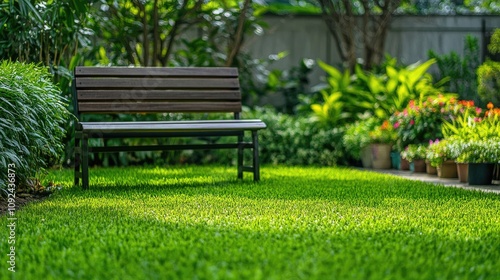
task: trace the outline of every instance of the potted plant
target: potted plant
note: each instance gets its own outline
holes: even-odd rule
[[[363,168],[372,168],[372,157],[369,146],[372,141],[369,134],[376,126],[380,125],[380,121],[377,118],[371,117],[359,121],[348,127],[343,137],[343,143],[347,151],[353,159],[357,160],[361,160]]]
[[[451,149],[452,149],[454,154],[457,155],[456,160],[458,177],[459,181],[464,183],[468,182],[468,169],[469,161],[467,158],[467,154],[463,152],[468,146],[469,141],[467,141],[463,139],[458,138],[452,140]]]
[[[492,183],[494,166],[500,162],[500,138],[491,138],[484,140],[474,140],[470,141],[465,145],[462,153],[460,156],[460,160],[468,163],[468,181],[470,185],[488,185]]]
[[[456,158],[456,154],[454,154],[448,141],[446,140],[436,140],[431,143],[428,148],[426,156],[429,161],[431,165],[437,168],[437,173],[438,177],[443,178],[457,178],[458,176],[456,164],[455,160]]]
[[[443,134],[455,143],[454,148],[458,163],[468,163],[467,171],[469,184],[491,184],[490,174],[490,170],[494,168],[494,164],[497,164],[500,158],[496,153],[500,153],[497,148],[500,137],[500,109],[494,107],[490,101],[487,106],[487,110],[484,111],[484,115],[480,115],[481,109],[469,106],[476,109],[471,112],[461,110],[462,114],[458,116],[450,122],[445,122],[443,128]],[[476,175],[476,168],[483,170],[488,174]],[[475,182],[479,178],[484,178],[484,182]],[[470,173],[472,169],[473,173]]]
[[[392,126],[388,120],[386,120],[380,125],[375,127],[369,134],[371,140],[370,149],[371,151],[373,168],[378,169],[391,169],[391,159],[390,155],[394,141],[395,141],[397,136]]]
[[[427,150],[427,146],[422,144],[409,144],[401,153],[402,158],[407,159],[410,163],[410,170],[414,172],[426,172],[426,168],[425,161]]]
[[[396,147],[399,151],[403,151],[409,144],[426,143],[429,139],[442,138],[441,127],[444,119],[449,119],[453,114],[452,109],[455,109],[452,105],[456,103],[455,99],[449,95],[445,96],[439,95],[419,100],[410,100],[407,107],[403,111],[394,113],[390,119],[391,122],[397,135]],[[402,158],[402,166],[406,160]]]

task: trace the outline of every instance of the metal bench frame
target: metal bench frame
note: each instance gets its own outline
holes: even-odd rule
[[[134,68],[120,67],[76,67],[73,81],[74,105],[78,121],[75,127],[75,163],[74,182],[76,186],[82,178],[82,188],[89,189],[89,153],[143,151],[182,150],[203,149],[237,149],[237,177],[242,180],[244,172],[251,172],[255,181],[260,181],[258,131],[267,127],[261,120],[241,120],[242,103],[237,69],[225,67],[179,67],[175,68],[143,67]],[[127,113],[195,113],[223,112],[233,113],[234,119],[230,120],[168,121],[133,122],[82,122],[82,115],[100,113],[108,114]],[[234,136],[238,140],[233,143],[223,143],[129,146],[89,146],[89,139],[94,138],[108,139],[113,138],[160,138],[183,137],[220,137],[222,136]],[[244,166],[244,149],[252,149],[252,166]],[[244,132],[251,132],[251,142],[244,142]]]

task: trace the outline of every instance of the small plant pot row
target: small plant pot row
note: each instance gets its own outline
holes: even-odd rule
[[[402,158],[399,153],[391,151],[391,145],[385,144],[372,144],[362,152],[362,159],[363,167],[377,169],[391,169],[408,170],[417,173],[426,173],[430,175],[434,175],[439,178],[448,179],[458,178],[460,182],[472,185],[491,185],[495,181],[500,179],[500,165],[493,163],[459,163],[451,160],[445,161],[437,167],[432,166],[429,161],[421,159],[410,162]]]

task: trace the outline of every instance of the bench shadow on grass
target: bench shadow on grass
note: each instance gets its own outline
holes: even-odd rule
[[[131,194],[142,197],[157,196],[168,196],[178,194],[201,197],[205,195],[224,197],[242,197],[250,199],[267,200],[324,200],[363,206],[377,206],[389,199],[418,200],[423,200],[431,202],[441,202],[445,199],[460,199],[465,196],[469,199],[489,199],[498,201],[500,196],[481,192],[441,186],[428,183],[410,180],[391,175],[386,175],[354,170],[347,168],[338,168],[338,172],[353,172],[353,176],[337,178],[333,176],[306,176],[292,172],[275,176],[270,168],[269,173],[264,170],[261,182],[253,182],[250,174],[246,174],[244,180],[237,180],[234,168],[212,170],[208,175],[203,174],[186,176],[186,171],[181,168],[170,169],[167,177],[163,171],[157,169],[141,169],[135,174],[127,174],[122,178],[115,178],[113,184],[103,183],[108,179],[95,173],[90,180],[91,184],[89,190],[84,191],[77,187],[71,189],[72,195],[78,195],[96,197],[125,197]],[[137,184],[127,183],[128,176],[145,177]]]

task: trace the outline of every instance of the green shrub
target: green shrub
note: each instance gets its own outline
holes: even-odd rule
[[[448,77],[450,82],[445,85],[446,90],[452,92],[456,92],[461,100],[473,100],[477,103],[480,101],[477,93],[478,87],[476,70],[479,65],[480,52],[478,38],[469,35],[464,38],[464,53],[463,57],[453,51],[448,54],[440,55],[432,50],[429,50],[428,55],[430,59],[435,59],[439,72],[440,78]]]
[[[361,151],[371,143],[372,141],[370,137],[370,131],[374,130],[376,126],[380,125],[380,121],[375,117],[371,117],[356,122],[348,126],[342,140],[345,147],[350,156],[357,160],[361,159]]]
[[[500,106],[500,62],[488,60],[477,69],[478,87],[478,92],[482,100],[486,102],[491,102],[497,106]],[[488,50],[493,54],[500,54],[500,29],[496,28],[491,39],[491,42],[488,46]]]
[[[343,127],[328,129],[317,125],[312,119],[284,114],[280,113],[276,113],[274,109],[264,108],[258,108],[254,111],[245,113],[245,116],[259,118],[267,124],[267,129],[263,130],[259,132],[260,157],[262,163],[302,165],[316,164],[321,165],[330,165],[347,164],[344,150],[342,142],[342,138],[344,131]]]
[[[427,71],[436,61],[432,59],[422,63],[418,63],[405,67],[398,67],[394,59],[388,58],[389,62],[385,64],[385,68],[370,72],[363,71],[360,67],[356,67],[355,74],[351,75],[349,70],[342,72],[338,69],[323,62],[319,61],[319,65],[328,75],[327,84],[321,91],[323,98],[323,105],[313,104],[311,109],[321,122],[325,123],[324,119],[334,122],[348,123],[359,119],[361,115],[367,113],[380,119],[388,119],[394,112],[403,110],[412,99],[422,99],[442,94],[441,81],[435,84],[431,76]]]
[[[16,62],[3,61],[0,65],[0,168],[0,186],[4,186],[7,176],[7,165],[15,164],[16,174],[21,181],[36,175],[42,169],[56,162],[60,157],[64,147],[61,139],[66,134],[62,126],[70,115],[60,95],[60,91],[52,82],[52,77],[47,68],[39,67],[33,64],[27,64]]]
[[[489,101],[493,103],[498,106],[500,106],[500,62],[490,61],[486,61],[477,70],[479,86],[478,87],[478,92],[480,96],[483,101]]]

